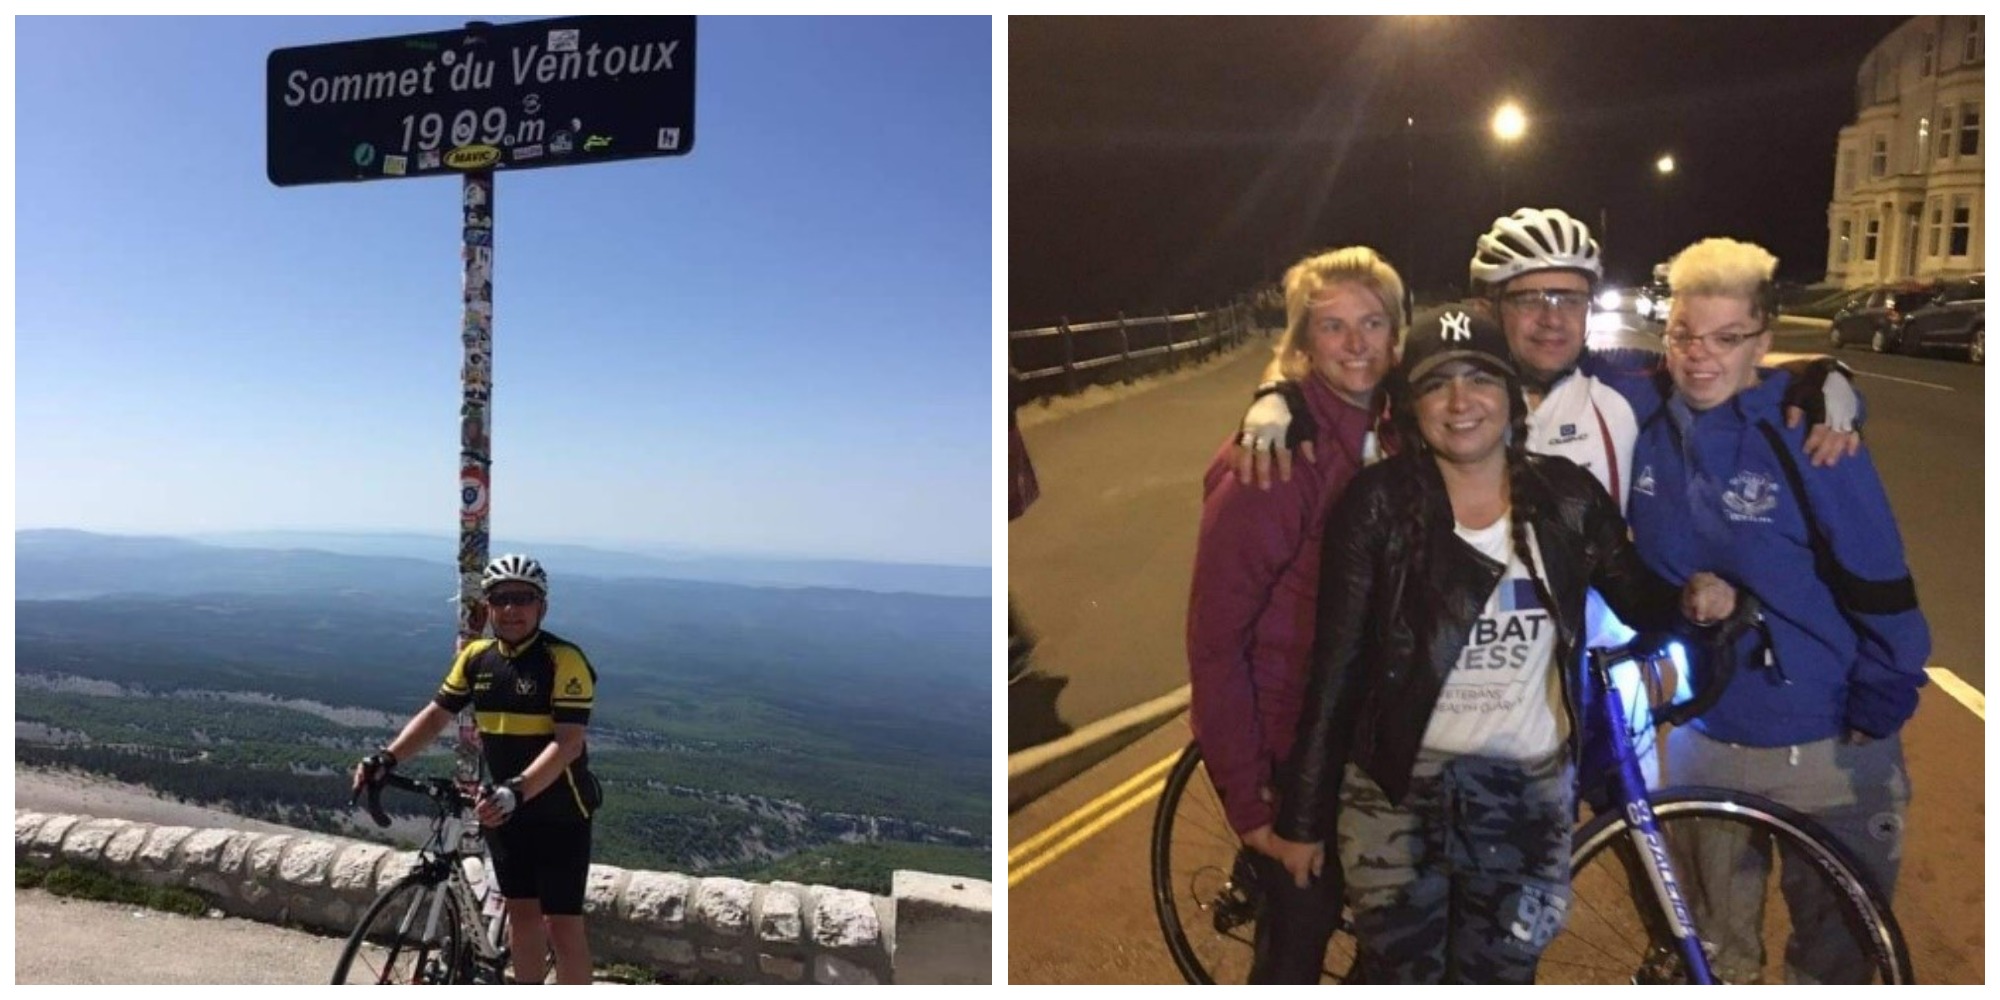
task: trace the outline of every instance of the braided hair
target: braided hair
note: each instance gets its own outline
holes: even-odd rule
[[[1535,489],[1524,486],[1535,473],[1529,468],[1526,425],[1527,408],[1519,378],[1513,375],[1503,375],[1510,403],[1505,443],[1507,497],[1513,553],[1527,571],[1538,598],[1553,620],[1558,610],[1530,543],[1528,526],[1539,512]],[[1415,460],[1435,462],[1415,420],[1414,388],[1398,378],[1392,387],[1392,411],[1396,429]],[[1407,505],[1405,533],[1411,542],[1405,559],[1427,559],[1431,543],[1427,514],[1430,504],[1419,502]],[[1441,597],[1432,586],[1428,574],[1416,574],[1415,600],[1428,614],[1441,605]],[[1432,468],[1419,472],[1424,482],[1442,489],[1442,482],[1432,478]]]

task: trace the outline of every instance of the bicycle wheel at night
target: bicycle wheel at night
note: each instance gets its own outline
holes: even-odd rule
[[[1197,984],[1239,984],[1247,982],[1252,962],[1257,917],[1262,903],[1255,871],[1244,856],[1246,850],[1227,822],[1221,802],[1207,776],[1198,745],[1190,744],[1168,774],[1156,812],[1151,843],[1151,881],[1156,913],[1175,964],[1187,982]],[[1322,979],[1339,982],[1353,962],[1354,943],[1350,934],[1337,932],[1328,948]]]
[[[449,984],[459,982],[464,950],[461,919],[447,884],[426,884],[419,875],[410,875],[375,900],[348,939],[336,966],[332,982],[336,985],[378,985]],[[427,938],[424,930],[438,898],[443,897],[435,931]]]
[[[1908,951],[1890,909],[1845,851],[1814,823],[1794,810],[1758,797],[1710,789],[1684,789],[1655,798],[1652,807],[1682,893],[1717,979],[1727,983],[1792,982],[1899,984],[1914,982]],[[1544,953],[1537,973],[1540,983],[1685,983],[1684,961],[1669,936],[1626,815],[1607,812],[1576,832],[1572,866],[1572,900],[1565,928]]]

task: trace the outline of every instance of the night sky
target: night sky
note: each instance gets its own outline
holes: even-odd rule
[[[1779,256],[1782,279],[1811,283],[1822,278],[1837,132],[1854,118],[1855,82],[1862,58],[1905,17],[1635,18],[1036,18],[1009,18],[1009,328],[1208,306],[1277,277],[1308,250],[1360,242],[1377,247],[1427,297],[1462,290],[1475,238],[1498,216],[1523,205],[1560,207],[1584,218],[1603,244],[1612,281],[1639,281],[1664,256],[1702,236],[1731,235],[1759,241]],[[1492,112],[1506,97],[1520,102],[1530,120],[1526,137],[1503,152],[1489,129]],[[1677,170],[1663,185],[1654,161],[1671,152]]]

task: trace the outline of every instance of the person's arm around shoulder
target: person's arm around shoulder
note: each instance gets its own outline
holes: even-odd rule
[[[1243,419],[1232,447],[1231,456],[1239,483],[1269,490],[1273,482],[1272,473],[1275,466],[1278,482],[1290,482],[1293,469],[1293,447],[1309,462],[1316,462],[1315,439],[1318,429],[1298,383],[1280,378],[1268,381],[1259,386]]]
[[[1852,369],[1828,355],[1793,359],[1774,365],[1775,369],[1787,373],[1790,379],[1784,394],[1783,403],[1786,426],[1794,429],[1804,422],[1809,428],[1804,449],[1814,466],[1831,466],[1858,453],[1861,444],[1860,425],[1864,415],[1865,401],[1854,387]]]

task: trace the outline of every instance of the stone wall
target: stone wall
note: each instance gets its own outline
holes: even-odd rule
[[[592,865],[586,899],[594,958],[698,977],[745,983],[989,983],[991,976],[991,885],[985,881],[897,871],[889,897],[842,889],[785,882],[761,883]],[[95,867],[147,884],[183,886],[198,891],[230,915],[347,934],[377,894],[410,871],[417,855],[377,845],[307,833],[264,834],[228,829],[202,829],[16,810],[16,862],[70,863]]]

